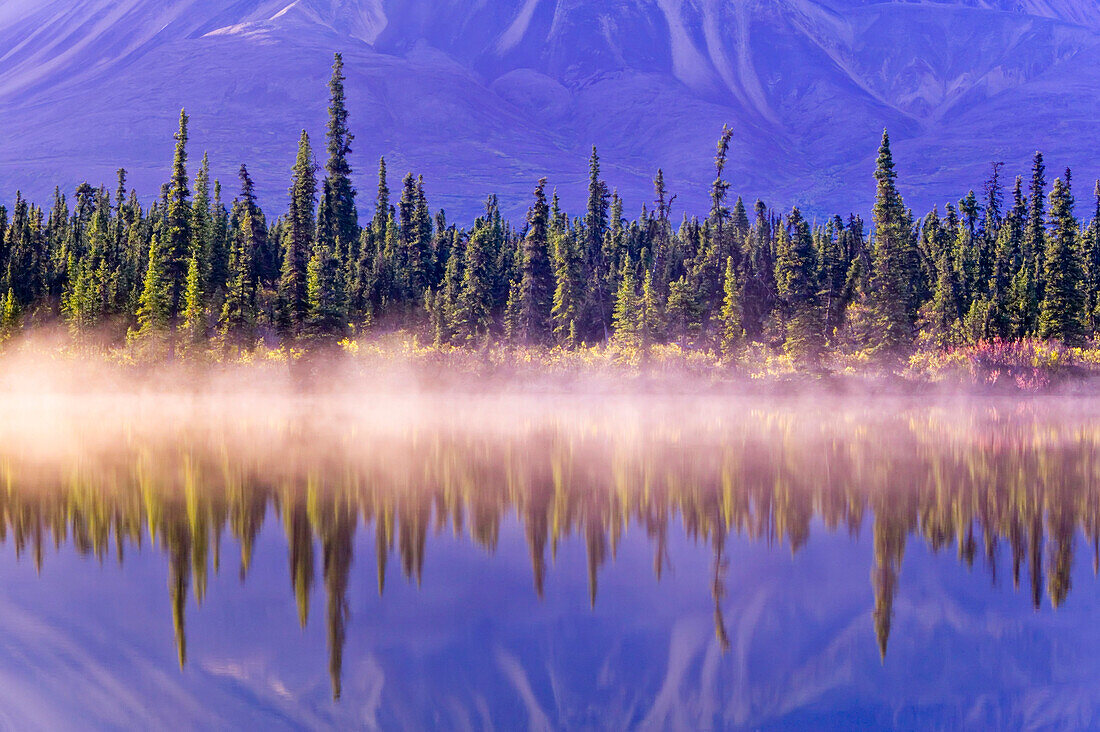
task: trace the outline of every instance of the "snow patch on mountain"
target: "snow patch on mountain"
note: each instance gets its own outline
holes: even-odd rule
[[[393,170],[423,172],[435,204],[462,218],[476,212],[488,192],[500,193],[505,211],[521,217],[534,181],[545,174],[574,211],[586,195],[585,161],[593,143],[599,146],[607,178],[634,209],[651,198],[653,171],[661,166],[683,209],[705,211],[714,142],[724,122],[736,130],[728,173],[736,191],[783,206],[796,203],[814,211],[866,209],[874,190],[869,175],[880,130],[890,128],[908,202],[919,208],[979,186],[993,158],[1020,172],[1035,148],[1043,148],[1054,165],[1078,165],[1079,181],[1100,174],[1100,131],[1093,120],[1100,91],[1100,3],[1083,0],[477,0],[0,0],[0,201],[10,201],[17,186],[41,201],[58,185],[108,182],[123,164],[144,194],[153,195],[168,173],[175,116],[184,105],[192,115],[196,155],[205,148],[226,180],[241,162],[248,163],[266,200],[282,207],[297,133],[305,127],[317,138],[324,132],[327,72],[334,50],[345,54],[359,190],[369,190],[377,157],[386,154]]]
[[[518,45],[527,32],[536,8],[541,0],[524,0],[524,4],[515,19],[505,32],[501,35],[496,47],[499,53],[504,53]]]

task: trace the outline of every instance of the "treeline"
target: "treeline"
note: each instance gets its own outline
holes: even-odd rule
[[[63,320],[81,342],[115,344],[123,340],[151,355],[192,351],[240,353],[259,342],[327,345],[373,328],[406,328],[439,345],[479,346],[500,340],[515,345],[572,347],[606,342],[644,354],[660,342],[716,352],[733,362],[754,342],[785,351],[801,364],[816,365],[829,352],[861,352],[894,361],[916,348],[1034,337],[1076,343],[1095,335],[1100,325],[1100,182],[1090,224],[1077,219],[1069,169],[1048,190],[1043,157],[1037,152],[1027,187],[1019,176],[1008,193],[997,162],[981,191],[918,219],[901,199],[887,134],[883,135],[875,172],[878,189],[870,227],[856,214],[812,223],[796,208],[782,214],[757,201],[750,212],[723,177],[733,137],[726,127],[718,143],[709,214],[673,222],[674,199],[658,170],[653,200],[634,221],[624,218],[624,203],[602,178],[597,150],[592,151],[586,211],[572,219],[540,179],[522,230],[503,219],[495,196],[470,228],[459,227],[429,208],[423,178],[408,174],[392,196],[383,159],[380,164],[374,216],[360,221],[349,159],[353,138],[348,126],[342,58],[337,53],[333,69],[324,168],[318,167],[308,134],[301,134],[286,213],[274,220],[259,207],[247,167],[239,168],[239,193],[228,204],[204,157],[193,180],[188,175],[188,116],[181,112],[171,179],[147,211],[119,169],[116,191],[81,184],[71,202],[58,190],[48,211],[17,196],[10,212],[0,206],[0,338],[39,324]]]

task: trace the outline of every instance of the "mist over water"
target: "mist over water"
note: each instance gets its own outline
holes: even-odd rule
[[[304,391],[277,368],[177,381],[90,373],[82,385],[59,363],[26,368],[8,362],[0,395],[0,587],[0,723],[17,727],[140,724],[500,728],[624,727],[753,728],[846,723],[911,727],[1087,725],[1096,721],[1090,683],[1098,669],[1100,585],[1094,577],[1100,522],[1100,406],[1085,398],[756,397],[641,394],[424,391],[400,382],[351,379]],[[147,709],[150,693],[166,703]]]

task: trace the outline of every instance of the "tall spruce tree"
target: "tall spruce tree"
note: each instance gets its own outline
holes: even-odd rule
[[[577,329],[577,322],[580,317],[584,294],[583,267],[583,256],[574,228],[554,229],[552,242],[554,257],[555,288],[551,314],[551,324],[555,339],[559,345],[571,346],[576,345]]]
[[[241,347],[252,342],[256,316],[256,284],[253,260],[257,249],[255,229],[251,212],[243,205],[243,210],[238,225],[233,232],[229,263],[229,276],[225,298],[219,323],[219,331],[226,347],[235,347],[239,355]]]
[[[210,169],[208,155],[204,153],[199,169],[195,177],[191,217],[191,240],[187,249],[188,267],[192,258],[196,258],[200,266],[200,274],[205,285],[209,277],[209,263],[213,253],[215,228],[214,212],[212,207]]]
[[[786,226],[780,230],[780,243],[776,269],[778,292],[782,302],[786,334],[785,349],[792,358],[803,363],[816,364],[820,357],[823,344],[823,321],[819,298],[820,284],[817,278],[818,266],[809,225],[796,206],[787,218]]]
[[[403,179],[402,192],[398,206],[401,245],[398,262],[401,272],[401,282],[404,298],[411,303],[418,303],[424,292],[430,284],[431,254],[430,230],[426,231],[421,223],[420,198],[418,192],[416,178],[410,173]]]
[[[351,182],[351,168],[348,158],[352,151],[351,145],[354,139],[348,127],[348,112],[346,106],[344,65],[341,53],[335,53],[329,87],[330,93],[329,118],[326,133],[328,158],[325,168],[331,194],[335,228],[335,255],[343,264],[351,255],[352,249],[359,237],[358,215],[355,202],[356,191]]]
[[[1044,294],[1044,284],[1046,228],[1045,213],[1046,191],[1045,167],[1042,152],[1036,152],[1033,159],[1032,176],[1029,189],[1028,212],[1023,243],[1023,261],[1014,284],[1019,336],[1035,334],[1038,328],[1039,306]]]
[[[743,333],[741,310],[741,294],[734,260],[731,256],[727,257],[723,283],[724,298],[720,315],[721,339],[721,353],[727,359],[735,359],[740,349]]]
[[[1078,224],[1073,212],[1074,203],[1071,190],[1061,179],[1056,179],[1051,194],[1051,234],[1045,249],[1044,268],[1045,292],[1041,307],[1039,321],[1039,336],[1043,338],[1056,339],[1069,343],[1075,343],[1081,340],[1083,333],[1083,316],[1085,301],[1081,288],[1083,281],[1077,237]]]
[[[164,333],[170,326],[172,311],[171,289],[168,280],[170,268],[170,255],[161,245],[160,233],[154,233],[150,246],[148,258],[148,265],[137,315],[139,327],[138,335],[142,337],[154,337]]]
[[[729,155],[729,143],[734,137],[734,131],[723,125],[722,134],[718,140],[718,149],[714,157],[714,166],[716,174],[711,189],[711,220],[718,241],[722,243],[726,220],[729,216],[729,210],[726,206],[726,197],[729,193],[729,185],[722,176],[725,170]]]
[[[181,110],[178,130],[175,136],[176,144],[161,246],[164,252],[166,270],[164,274],[169,295],[169,318],[174,322],[181,309],[191,251],[192,238],[190,194],[187,167],[188,117],[185,111]]]
[[[323,192],[319,209],[317,241],[308,265],[307,282],[309,305],[309,333],[316,339],[323,341],[342,335],[346,321],[345,298],[341,267],[334,249],[334,243],[337,239],[338,215],[335,197],[329,180],[323,183]]]
[[[1089,334],[1095,334],[1100,328],[1100,180],[1096,180],[1094,191],[1094,208],[1092,218],[1082,238],[1083,258],[1083,267],[1085,280],[1084,287],[1086,294],[1086,320]]]
[[[962,309],[956,277],[956,267],[949,247],[942,247],[936,260],[936,282],[931,307],[929,322],[932,337],[938,345],[945,346],[954,343],[961,328],[960,320]]]
[[[206,334],[206,320],[205,297],[201,260],[198,248],[191,253],[189,260],[185,288],[181,327],[187,342],[192,346],[198,346],[204,342]]]
[[[465,249],[465,260],[460,292],[458,293],[456,328],[459,337],[470,343],[478,343],[488,334],[491,323],[492,298],[491,289],[492,268],[490,246],[493,234],[491,224],[483,220],[470,236]]]
[[[372,223],[372,227],[375,233],[376,240],[381,241],[385,238],[387,226],[390,214],[390,191],[388,186],[386,161],[384,157],[379,159],[378,178],[378,183],[376,199],[376,206]]]
[[[585,332],[590,335],[602,335],[606,340],[610,314],[608,285],[611,279],[604,253],[603,241],[608,232],[609,218],[609,192],[606,184],[601,177],[600,158],[594,145],[589,161],[588,199],[584,221],[584,269],[586,282],[585,319]]]
[[[286,218],[286,229],[284,235],[283,258],[279,288],[281,326],[292,337],[300,334],[309,314],[308,277],[307,268],[313,253],[314,222],[316,198],[316,168],[307,132],[302,130],[296,162],[293,168],[293,182],[290,192],[290,205]]]
[[[635,351],[640,345],[640,329],[638,319],[640,309],[633,263],[628,255],[624,262],[621,274],[619,287],[613,312],[613,337],[616,344],[621,348],[628,351]]]
[[[528,230],[522,246],[521,275],[518,285],[517,339],[526,344],[546,343],[550,334],[550,320],[554,288],[554,280],[549,254],[550,212],[545,193],[546,179],[541,178],[534,191],[535,201],[527,216]]]
[[[241,164],[238,176],[241,186],[241,192],[238,199],[244,213],[248,214],[252,229],[250,233],[253,246],[251,255],[253,271],[257,284],[274,287],[278,281],[281,269],[278,240],[268,236],[268,231],[261,212],[256,201],[254,183],[245,165]]]
[[[877,183],[876,198],[873,211],[874,233],[870,297],[869,302],[873,318],[870,347],[873,353],[888,359],[894,359],[907,353],[913,340],[913,321],[908,294],[912,291],[914,260],[909,218],[896,184],[897,177],[890,147],[889,134],[884,131],[876,165],[875,178]]]
[[[652,345],[660,339],[662,331],[662,316],[660,305],[659,296],[653,282],[653,278],[651,269],[646,269],[643,281],[641,298],[639,303],[640,311],[638,320],[639,336],[641,344],[643,358],[648,358]]]

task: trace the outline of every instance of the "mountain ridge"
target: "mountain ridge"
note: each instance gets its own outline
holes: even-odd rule
[[[955,199],[980,185],[990,160],[1004,160],[1010,173],[1023,173],[1033,149],[1043,148],[1055,166],[1072,165],[1088,180],[1100,173],[1094,152],[1100,139],[1089,118],[1100,89],[1100,7],[1076,0],[983,0],[979,2],[863,2],[859,0],[590,0],[504,0],[490,4],[460,0],[241,0],[227,4],[213,0],[33,2],[10,0],[0,11],[0,198],[11,199],[17,187],[40,199],[57,184],[111,182],[114,167],[125,166],[144,197],[155,195],[170,163],[172,120],[184,105],[195,118],[193,156],[209,149],[215,170],[227,182],[240,162],[250,164],[266,206],[282,207],[298,130],[323,135],[327,67],[335,49],[347,60],[357,186],[371,192],[377,156],[387,155],[392,176],[411,170],[425,174],[432,203],[465,218],[475,214],[486,194],[497,192],[508,215],[521,217],[536,179],[546,174],[572,211],[582,203],[587,152],[596,143],[609,181],[633,211],[651,198],[651,178],[662,166],[683,210],[704,211],[713,147],[723,122],[737,130],[729,175],[736,191],[784,207],[798,203],[813,211],[867,211],[873,192],[870,164],[883,126],[891,130],[906,200],[919,207]]]

